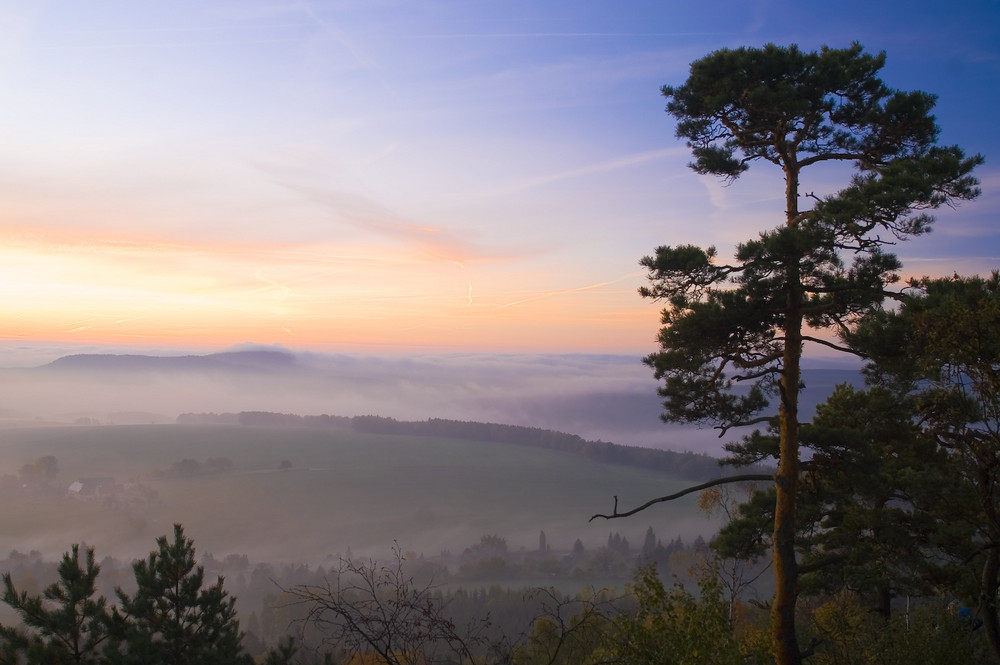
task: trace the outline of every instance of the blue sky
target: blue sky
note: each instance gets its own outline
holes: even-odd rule
[[[889,56],[882,78],[892,87],[936,93],[942,142],[985,155],[982,199],[942,213],[933,234],[898,247],[908,273],[933,275],[982,273],[1000,267],[998,136],[995,120],[1000,88],[1000,2],[902,3],[699,2],[207,2],[7,2],[0,5],[0,243],[0,316],[4,358],[35,348],[222,348],[245,341],[316,350],[646,353],[653,348],[659,308],[635,295],[643,279],[637,260],[661,244],[715,244],[724,257],[734,244],[780,222],[782,189],[777,175],[759,166],[731,187],[692,173],[658,91],[661,85],[683,83],[690,62],[718,48],[796,43],[806,50],[859,43]],[[803,188],[834,189],[843,173],[824,173]]]

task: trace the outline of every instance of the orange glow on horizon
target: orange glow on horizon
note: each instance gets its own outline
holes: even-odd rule
[[[183,243],[137,238],[96,238],[14,229],[0,234],[0,280],[5,286],[3,340],[51,340],[66,343],[216,348],[247,342],[319,349],[408,349],[510,351],[599,351],[649,348],[655,335],[658,308],[634,295],[638,272],[605,282],[536,288],[553,279],[524,270],[512,271],[500,261],[456,262],[389,245],[334,244],[289,245]]]

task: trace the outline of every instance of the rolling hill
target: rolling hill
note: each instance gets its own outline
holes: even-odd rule
[[[542,530],[553,548],[568,550],[577,537],[589,546],[601,545],[613,530],[638,543],[650,524],[663,539],[710,536],[716,526],[695,509],[695,495],[628,520],[587,523],[591,514],[609,510],[615,494],[623,508],[681,488],[689,482],[667,472],[605,463],[561,451],[457,438],[358,432],[348,429],[277,428],[224,425],[131,425],[7,428],[0,431],[0,454],[6,465],[0,507],[0,547],[56,555],[76,541],[99,545],[98,555],[137,556],[147,553],[154,538],[168,532],[174,522],[180,522],[202,551],[216,554],[245,553],[258,560],[316,562],[340,553],[384,552],[395,541],[406,549],[431,554],[464,548],[486,534],[503,535],[514,549],[535,546]],[[22,467],[45,455],[57,458],[58,474],[47,482],[26,485],[17,477]],[[102,496],[75,496],[66,490],[77,480],[115,479]]]

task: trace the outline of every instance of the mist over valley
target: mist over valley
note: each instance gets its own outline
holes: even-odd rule
[[[431,556],[464,549],[490,533],[508,539],[512,549],[535,547],[541,531],[554,549],[569,550],[577,538],[591,548],[604,544],[612,530],[637,543],[651,524],[664,539],[710,537],[718,525],[696,509],[696,495],[657,508],[639,519],[587,522],[591,514],[610,511],[615,495],[624,509],[721,473],[712,461],[694,476],[677,468],[638,468],[554,450],[520,446],[516,430],[499,441],[358,431],[348,425],[322,428],[237,425],[237,413],[258,412],[330,417],[349,422],[352,416],[374,416],[406,423],[438,419],[506,425],[567,433],[580,440],[718,456],[722,442],[713,430],[663,425],[655,382],[638,357],[615,355],[507,355],[467,354],[385,357],[306,353],[255,347],[203,355],[74,354],[34,367],[3,370],[0,440],[6,497],[0,525],[5,547],[59,554],[72,542],[88,542],[115,556],[141,556],[153,539],[180,521],[204,552],[246,554],[258,560],[321,562],[344,552],[383,554],[394,544]],[[859,382],[857,371],[813,368],[806,373],[808,409],[842,380]],[[24,468],[46,455],[58,460],[58,475],[48,480],[46,491],[27,492],[15,481]],[[67,488],[85,479],[112,479],[119,489],[114,499],[79,501]]]
[[[695,509],[696,495],[670,505],[647,519],[616,522],[587,521],[593,513],[610,511],[614,494],[624,504],[637,504],[654,495],[678,490],[692,482],[674,473],[606,463],[565,452],[495,442],[360,432],[349,428],[284,428],[220,425],[123,425],[10,428],[3,430],[4,483],[0,527],[6,549],[38,550],[53,557],[77,541],[99,546],[100,554],[141,557],[156,537],[169,531],[173,523],[182,523],[204,553],[246,554],[256,561],[291,561],[317,565],[343,554],[382,556],[397,542],[407,550],[432,556],[465,550],[486,535],[503,536],[513,550],[536,548],[542,531],[554,550],[569,551],[577,538],[591,548],[603,545],[612,530],[638,544],[652,520],[668,538],[710,537],[716,525]],[[23,469],[42,457],[55,458],[57,472],[30,484]]]
[[[638,356],[579,354],[438,354],[395,356],[366,356],[288,351],[281,347],[239,347],[231,351],[202,355],[170,355],[73,354],[33,367],[0,370],[0,424],[99,422],[103,424],[174,423],[180,413],[265,411],[311,415],[376,415],[405,420],[438,418],[517,425],[569,432],[590,440],[720,455],[724,441],[712,429],[664,424],[659,418],[662,409],[655,379]],[[806,372],[802,405],[806,416],[839,382],[862,383],[856,368],[814,363]]]

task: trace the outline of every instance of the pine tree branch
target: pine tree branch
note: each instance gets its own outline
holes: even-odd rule
[[[592,521],[597,518],[611,519],[627,517],[642,511],[657,503],[670,501],[701,490],[723,484],[748,481],[769,481],[774,479],[774,475],[762,474],[741,474],[743,475],[730,476],[713,480],[694,486],[685,489],[673,494],[653,499],[638,507],[628,511],[619,513],[617,509],[617,497],[615,497],[615,506],[611,515],[601,514],[595,514],[588,521]]]
[[[734,376],[733,377],[733,381],[739,382],[758,379],[763,377],[780,373],[780,368],[773,367],[768,369],[751,373],[746,373]],[[780,356],[772,360],[767,360],[767,362],[773,362],[781,357]]]
[[[860,353],[848,347],[838,345],[822,339],[806,335],[802,336],[803,341],[809,341],[829,347],[838,351],[860,356]]]
[[[807,211],[801,212],[791,218],[786,222],[790,226],[795,226],[799,224],[807,219],[814,214],[814,211],[811,210]]]
[[[740,356],[734,356],[734,364],[741,368],[750,369],[763,366],[775,361],[780,360],[783,356],[783,350],[778,350],[768,354],[763,354],[758,358],[752,360],[744,359],[735,360]],[[747,378],[757,378],[764,375],[774,373],[775,369],[768,369],[756,375],[751,374],[742,376],[744,380]]]
[[[800,564],[798,570],[799,574],[802,575],[821,569],[825,567],[839,562],[847,558],[847,555],[843,553],[835,553],[827,556],[808,564]]]
[[[737,427],[746,427],[764,423],[771,424],[775,423],[777,416],[771,415],[773,416],[761,416],[750,420],[733,422],[718,426],[716,429],[720,430],[719,438],[723,438],[730,429]]]
[[[865,156],[861,153],[820,153],[802,159],[797,162],[798,169],[800,169],[822,161],[840,160],[841,161],[851,161],[860,159]]]

